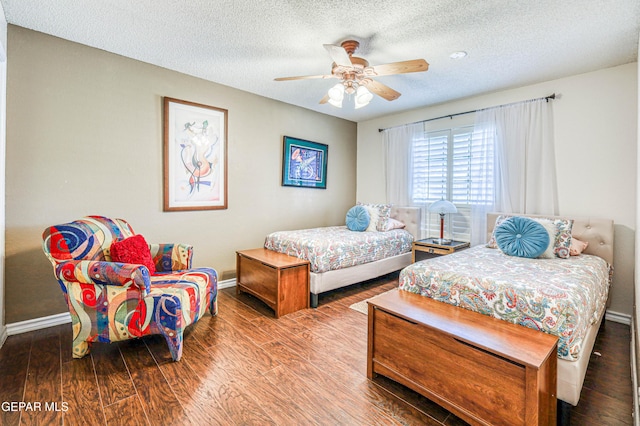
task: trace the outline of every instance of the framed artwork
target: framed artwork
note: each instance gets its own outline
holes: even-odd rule
[[[328,145],[318,143],[295,138],[284,135],[283,152],[283,164],[282,185],[326,189],[327,161]]]
[[[227,208],[227,110],[191,102],[164,97],[164,211],[210,210]]]

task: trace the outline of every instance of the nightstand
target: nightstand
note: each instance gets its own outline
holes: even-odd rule
[[[415,241],[412,246],[412,263],[442,255],[446,255],[471,247],[469,242],[456,241],[452,240],[449,244],[441,244],[434,242],[434,238],[424,239]]]

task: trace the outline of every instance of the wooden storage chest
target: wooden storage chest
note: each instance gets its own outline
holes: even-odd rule
[[[370,300],[368,310],[369,316],[367,374],[370,379],[379,373],[412,389],[439,404],[471,424],[488,425],[550,425],[556,422],[557,337],[497,319],[487,322],[486,316],[398,289]],[[478,316],[484,317],[482,322],[478,322]]]
[[[237,293],[244,291],[253,295],[261,300],[274,310],[276,318],[301,309],[309,308],[309,299],[310,295],[309,282],[310,265],[308,261],[262,248],[237,251],[236,272],[236,289]]]

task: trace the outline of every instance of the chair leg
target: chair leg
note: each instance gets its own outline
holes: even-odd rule
[[[73,342],[72,343],[72,357],[77,359],[82,358],[90,352],[91,342],[87,341],[90,336],[91,328],[91,324],[83,324],[80,317],[76,313],[75,307],[70,304],[70,310],[69,310],[72,321]]]
[[[216,316],[218,307],[217,306],[217,293],[216,295],[213,291],[210,293],[209,300],[209,309],[210,313],[212,316]]]
[[[183,331],[184,330],[180,299],[176,296],[168,295],[164,295],[156,298],[155,320],[160,333],[163,335],[167,343],[173,360],[178,361],[180,360],[182,353]]]
[[[82,358],[88,354],[90,350],[90,346],[88,342],[84,341],[75,341],[75,339],[73,343],[72,354],[73,358],[78,358],[76,359]]]
[[[162,333],[167,343],[173,361],[180,361],[182,354],[183,333],[181,329],[180,331],[166,333]]]

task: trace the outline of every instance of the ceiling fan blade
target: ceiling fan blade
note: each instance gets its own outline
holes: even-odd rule
[[[338,46],[327,44],[323,45],[330,55],[333,60],[337,65],[351,67],[352,63],[348,54],[344,48],[340,46]]]
[[[418,72],[428,71],[429,64],[423,59],[417,59],[415,60],[411,60],[380,65],[372,67],[374,71],[375,75],[382,76],[387,75]]]
[[[383,84],[373,80],[367,79],[365,84],[367,88],[373,93],[389,101],[395,100],[402,95],[393,89]]]
[[[327,103],[329,99],[330,99],[328,94],[327,94],[320,100],[319,104],[323,104]]]
[[[314,79],[320,79],[335,78],[335,76],[331,75],[312,75],[308,76],[301,76],[287,77],[275,78],[274,81],[287,81],[293,80]]]

